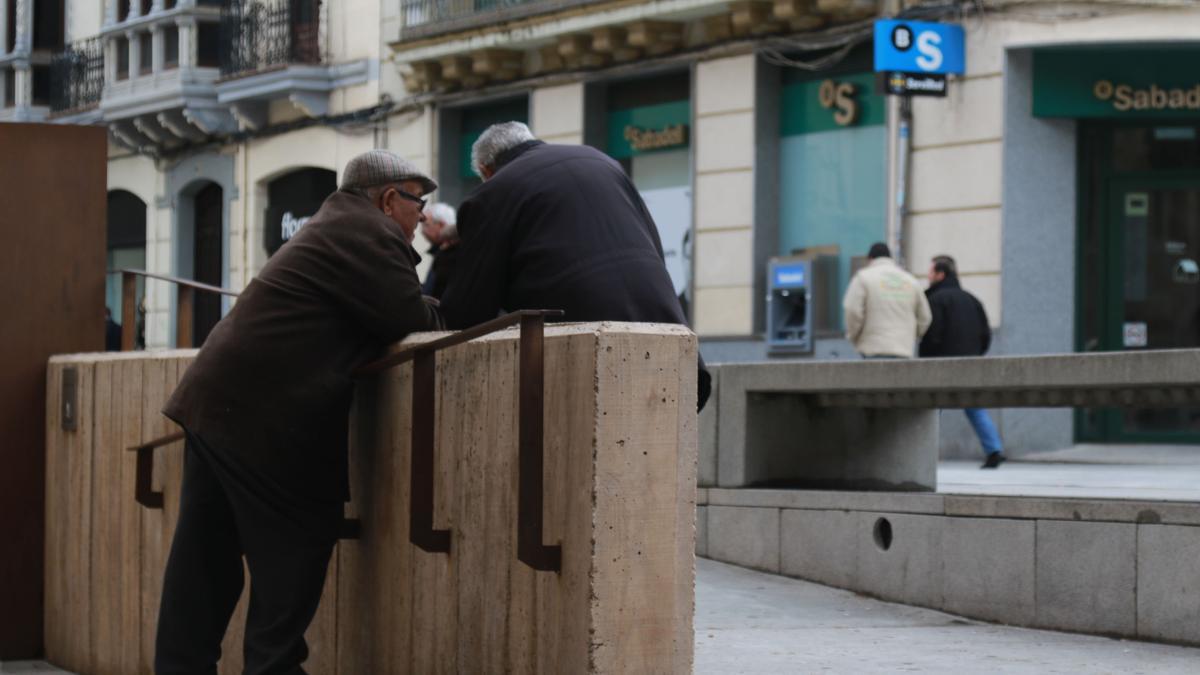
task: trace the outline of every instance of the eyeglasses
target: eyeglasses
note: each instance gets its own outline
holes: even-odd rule
[[[427,200],[407,192],[398,188],[394,188],[397,193],[402,197],[420,205],[422,211],[424,210]]]

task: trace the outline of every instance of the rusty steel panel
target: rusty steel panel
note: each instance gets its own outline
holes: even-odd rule
[[[31,658],[41,655],[43,638],[44,504],[47,360],[53,354],[99,351],[104,348],[104,300],[106,229],[106,133],[102,127],[0,123],[0,235],[4,242],[0,279],[5,289],[0,300],[0,434],[0,537],[4,551],[0,564],[0,660]]]

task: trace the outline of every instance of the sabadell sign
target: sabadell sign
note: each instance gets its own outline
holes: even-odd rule
[[[1033,56],[1033,114],[1038,117],[1091,118],[1167,118],[1180,117],[1197,118],[1200,114],[1200,73],[1193,64],[1200,63],[1200,49],[1168,46],[1155,48],[1118,45],[1109,47],[1063,48],[1035,50]]]

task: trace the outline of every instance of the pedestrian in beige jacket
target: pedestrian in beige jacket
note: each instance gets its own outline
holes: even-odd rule
[[[848,339],[865,358],[882,357],[912,358],[915,354],[915,345],[929,327],[932,319],[930,307],[920,284],[913,275],[899,267],[891,257],[888,247],[880,242],[872,246],[868,255],[870,263],[853,277],[844,299],[843,306]]]

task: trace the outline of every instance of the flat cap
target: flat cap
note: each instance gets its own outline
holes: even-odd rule
[[[393,152],[381,149],[374,149],[361,154],[353,158],[347,163],[341,179],[340,189],[344,190],[365,188],[406,181],[416,181],[421,183],[425,195],[437,189],[437,184],[429,177],[412,163]]]

